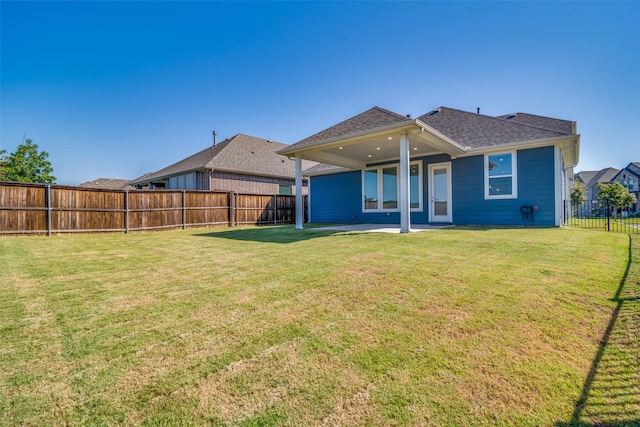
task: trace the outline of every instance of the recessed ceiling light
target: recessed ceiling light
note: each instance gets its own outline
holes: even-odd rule
[[[369,154],[368,157],[371,158],[372,156],[373,155]]]
[[[342,150],[343,148],[344,147],[340,146],[339,149]]]
[[[415,151],[419,148],[416,147],[414,147],[413,150]]]
[[[388,137],[388,140],[392,140],[392,137]]]
[[[376,150],[380,150],[382,148],[378,147],[377,146]]]

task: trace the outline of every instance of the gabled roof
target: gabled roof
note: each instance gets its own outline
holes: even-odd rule
[[[597,183],[608,183],[612,181],[615,177],[618,174],[619,170],[614,168],[609,167],[598,171],[582,171],[577,173],[576,176],[588,188],[594,187]]]
[[[382,108],[375,106],[368,110],[304,139],[282,150],[280,154],[286,154],[290,148],[302,148],[314,145],[316,143],[357,134],[361,132],[375,131],[376,129],[405,122],[413,122],[410,118]]]
[[[577,164],[579,152],[579,137],[576,133],[575,122],[523,113],[517,113],[495,117],[443,107],[431,111],[415,119],[376,106],[364,112],[287,147],[278,153],[285,155],[298,155],[321,162],[358,169],[359,165],[370,163],[367,158],[372,158],[370,150],[382,150],[380,153],[389,157],[391,146],[385,145],[386,139],[392,140],[394,136],[406,134],[411,144],[415,143],[412,155],[425,155],[442,152],[455,156],[490,150],[500,146],[531,146],[558,142],[563,150],[563,159],[567,165]],[[330,169],[323,165],[308,172],[321,173]],[[353,148],[355,144],[361,144],[361,148]]]
[[[138,185],[174,176],[197,171],[208,170],[214,170],[252,175],[274,177],[295,178],[295,161],[279,155],[276,152],[288,146],[286,144],[242,134],[238,134],[158,171],[133,180],[131,185]],[[314,166],[314,162],[303,161],[303,168]]]
[[[556,138],[572,135],[572,129],[566,129],[562,131],[549,129],[504,118],[509,116],[495,117],[448,108],[442,107],[418,117],[418,120],[428,125],[462,145],[471,148],[489,147],[502,144],[523,142]],[[567,121],[526,114],[525,121],[554,124]]]
[[[624,169],[626,169],[639,176],[640,176],[640,162],[632,162]]]
[[[619,178],[625,179],[625,176],[630,175],[634,175],[639,178],[640,178],[640,163],[636,163],[632,162],[633,163],[630,163],[624,168],[619,171],[611,178],[611,183]]]
[[[120,179],[103,178],[99,178],[92,181],[88,181],[80,184],[79,186],[85,188],[99,189],[116,190],[123,190],[132,189],[135,188],[129,185],[130,180]]]

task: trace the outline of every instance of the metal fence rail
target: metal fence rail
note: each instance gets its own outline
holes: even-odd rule
[[[617,209],[610,207],[606,200],[602,202],[598,200],[589,200],[580,205],[572,204],[568,225],[573,227],[595,229],[604,231],[626,233],[640,234],[640,210],[637,209],[637,204],[624,209]]]

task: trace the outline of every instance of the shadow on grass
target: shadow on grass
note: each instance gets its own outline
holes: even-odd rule
[[[315,238],[329,236],[335,234],[340,234],[342,232],[326,230],[322,230],[305,226],[305,230],[297,230],[291,225],[283,226],[266,226],[228,229],[223,231],[214,231],[194,235],[200,237],[205,237],[220,238],[241,241],[248,241],[268,243],[285,244],[309,240]]]
[[[640,426],[640,239],[633,240],[629,235],[629,249],[627,266],[613,300],[616,305],[586,379],[570,421],[555,423],[556,427],[583,426],[619,427],[626,426]]]

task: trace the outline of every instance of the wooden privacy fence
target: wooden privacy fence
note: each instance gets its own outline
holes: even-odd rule
[[[81,232],[126,232],[180,228],[249,225],[271,225],[295,223],[295,196],[279,195],[261,195],[189,190],[100,190],[65,186],[0,182],[0,234],[43,234]]]

